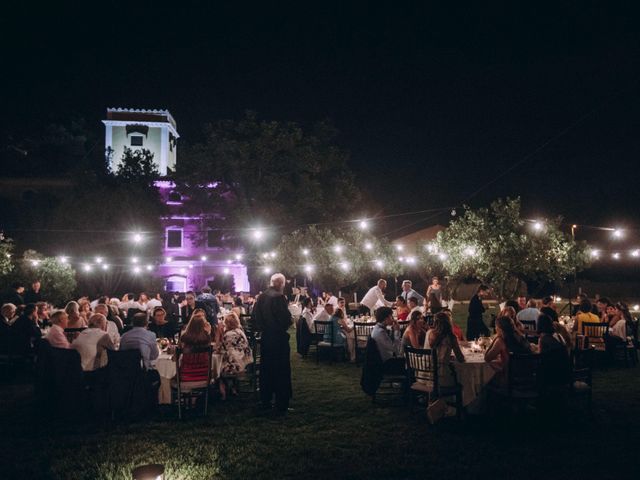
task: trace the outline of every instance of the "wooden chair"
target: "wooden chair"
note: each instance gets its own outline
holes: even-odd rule
[[[592,379],[593,357],[596,349],[592,347],[588,349],[581,349],[577,348],[573,349],[571,355],[572,379],[569,389],[569,397],[575,399],[586,399],[588,415],[592,415]]]
[[[403,336],[405,331],[409,324],[409,321],[407,320],[403,321],[398,321],[397,323],[399,327],[400,331],[400,337],[402,337]]]
[[[581,327],[581,334],[588,338],[588,344],[594,346],[596,351],[605,351],[605,338],[608,334],[609,327],[609,323],[593,322],[582,322]]]
[[[535,400],[539,397],[538,380],[538,371],[542,360],[540,355],[530,354],[520,354],[510,353],[509,358],[508,374],[507,395],[510,401],[515,402],[526,402]]]
[[[371,334],[375,325],[374,323],[366,322],[354,322],[354,331],[356,355],[356,361],[358,365],[360,360],[364,354],[366,350],[367,341]]]
[[[314,333],[317,341],[316,348],[316,359],[318,364],[319,362],[320,351],[324,349],[329,351],[330,357],[330,362],[333,362],[333,358],[336,351],[342,351],[344,356],[346,353],[346,338],[344,344],[340,345],[334,345],[334,334],[333,330],[334,326],[334,322],[330,321],[314,321]],[[331,340],[327,342],[323,337],[328,333]]]
[[[519,322],[523,325],[525,337],[532,343],[538,343],[538,337],[536,321],[534,320],[522,320]]]
[[[443,387],[439,385],[437,357],[432,349],[419,349],[409,346],[405,346],[405,356],[407,368],[407,379],[409,386],[409,398],[411,406],[411,410],[413,413],[414,399],[416,396],[421,394],[426,395],[429,405],[435,398],[448,397],[455,397],[455,402],[447,401],[446,404],[456,407],[456,417],[461,420],[464,409],[462,402],[462,389],[459,384],[449,387]]]
[[[182,348],[176,348],[175,356],[176,368],[176,376],[171,382],[171,388],[177,391],[177,397],[179,418],[182,419],[182,415],[183,401],[185,409],[189,409],[191,400],[204,397],[204,414],[206,417],[208,410],[208,405],[209,389],[211,382],[211,376],[212,356],[213,348],[210,346],[191,349],[187,354]]]

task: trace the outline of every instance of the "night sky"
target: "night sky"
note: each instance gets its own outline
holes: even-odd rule
[[[625,12],[593,6],[598,2],[571,2],[575,6],[531,7],[530,11],[504,5],[495,10],[462,8],[440,11],[426,7],[372,6],[345,7],[342,2],[276,9],[243,2],[226,2],[227,8],[194,3],[188,9],[175,1],[163,8],[158,2],[101,3],[98,10],[27,5],[2,15],[3,60],[3,127],[18,131],[77,116],[84,117],[100,136],[106,107],[168,108],[176,119],[183,144],[197,141],[204,121],[240,117],[245,109],[255,110],[263,117],[307,123],[328,118],[340,129],[340,144],[351,152],[350,164],[360,183],[385,206],[382,214],[462,204],[484,205],[498,196],[521,195],[527,216],[563,214],[568,222],[634,228],[640,224],[637,163],[640,156],[639,39],[637,19]],[[448,220],[447,215],[410,217],[405,223],[422,219],[422,225]]]

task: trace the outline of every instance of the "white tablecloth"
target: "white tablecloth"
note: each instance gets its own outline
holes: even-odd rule
[[[165,353],[161,353],[155,363],[155,367],[160,376],[161,383],[159,391],[159,404],[171,404],[171,380],[176,374],[176,364],[171,355]],[[222,355],[213,353],[212,358],[212,380],[219,379],[222,365]]]
[[[456,373],[458,383],[462,385],[462,402],[465,407],[471,407],[472,411],[481,406],[474,403],[479,403],[484,387],[488,384],[495,374],[494,370],[489,364],[484,361],[484,352],[473,352],[469,349],[462,349],[465,356],[465,362],[461,363],[456,361],[453,363]]]

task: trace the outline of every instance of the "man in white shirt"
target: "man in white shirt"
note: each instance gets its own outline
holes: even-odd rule
[[[155,308],[160,307],[162,307],[162,301],[160,297],[160,294],[158,293],[149,300],[146,305],[148,317],[150,317]]]
[[[153,361],[157,359],[159,354],[159,350],[156,341],[156,335],[147,329],[148,321],[145,313],[139,313],[134,315],[132,322],[133,328],[127,332],[123,334],[120,343],[120,350],[139,350],[143,360],[144,365],[147,370],[151,367]]]
[[[540,317],[540,312],[537,307],[537,303],[534,299],[530,299],[527,303],[525,308],[519,311],[516,316],[517,320],[521,322],[524,321],[533,321],[537,322],[539,315]]]
[[[332,304],[334,308],[334,309],[338,307],[338,298],[331,292],[327,292],[328,298],[327,302],[325,303]]]
[[[83,371],[90,372],[106,366],[108,361],[107,350],[114,350],[115,346],[107,333],[107,320],[105,316],[101,314],[93,314],[89,319],[88,328],[82,331],[73,342],[71,347],[79,352]]]
[[[377,306],[382,306],[391,307],[393,303],[385,299],[383,292],[387,285],[387,283],[383,278],[377,281],[377,285],[371,288],[365,295],[360,303],[360,312],[365,315],[371,314]]]
[[[125,300],[119,304],[119,308],[123,315],[122,318],[126,319],[128,314],[128,309],[133,308],[139,310],[143,310],[140,304],[134,300],[135,294],[131,293],[125,294]]]
[[[118,327],[114,321],[107,320],[107,328],[106,330],[114,345],[118,345],[120,338]],[[94,310],[95,313],[104,315],[107,319],[109,311],[109,307],[104,304],[97,304]]]
[[[332,304],[326,303],[323,309],[319,310],[315,317],[314,316],[314,321],[328,321],[333,315],[335,310],[333,305]]]
[[[47,334],[46,339],[52,347],[67,349],[71,347],[65,335],[64,330],[68,324],[68,316],[64,310],[60,310],[53,313],[50,318],[51,327]]]

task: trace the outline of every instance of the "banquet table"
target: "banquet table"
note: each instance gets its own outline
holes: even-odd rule
[[[171,354],[165,352],[161,352],[155,363],[155,367],[159,374],[161,382],[158,395],[159,395],[159,404],[171,404],[171,380],[176,374],[176,363]],[[217,380],[220,376],[222,364],[222,355],[214,353],[212,356],[212,363],[211,367],[212,375],[212,380]]]
[[[460,362],[456,361],[452,362],[456,373],[458,383],[462,386],[462,402],[469,413],[478,413],[482,407],[484,387],[491,381],[495,374],[494,370],[484,359],[484,352],[480,351],[474,351],[470,348],[463,347],[462,350],[465,357],[465,362]]]

